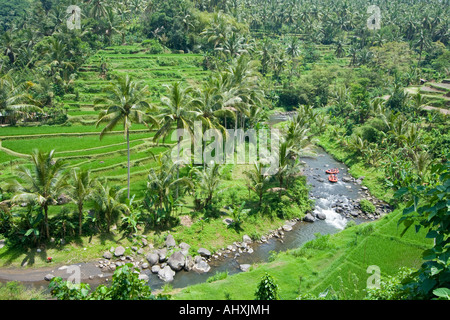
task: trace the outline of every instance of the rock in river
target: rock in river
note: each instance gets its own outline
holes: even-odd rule
[[[248,243],[246,244],[252,243],[252,239],[247,235],[244,235],[243,237],[243,241],[241,242],[246,243]]]
[[[309,213],[308,214],[307,213],[303,219],[304,221],[309,222],[314,222],[315,220],[313,216]]]
[[[180,271],[185,265],[186,258],[185,257],[181,252],[182,251],[176,251],[178,252],[174,252],[169,258],[167,262],[170,267],[175,271]]]
[[[197,272],[204,273],[209,271],[210,270],[210,266],[208,264],[205,259],[199,256],[196,256],[194,260],[194,264],[192,269]]]
[[[326,215],[324,213],[320,212],[321,213],[317,213],[316,216],[317,218],[321,220],[325,220],[326,219]]]
[[[170,266],[166,265],[163,269],[160,269],[158,273],[158,277],[163,281],[168,282],[173,281],[173,278],[175,274],[175,271],[172,270]]]
[[[50,274],[48,274],[44,276],[44,280],[49,281],[51,281],[54,277],[54,275]]]
[[[103,258],[108,259],[108,260],[112,258],[112,253],[108,251],[107,251],[103,254]]]

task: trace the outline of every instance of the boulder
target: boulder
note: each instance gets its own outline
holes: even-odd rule
[[[209,271],[210,269],[210,267],[204,258],[199,257],[200,259],[196,258],[199,256],[196,256],[194,265],[192,269],[193,270],[200,273],[205,273]]]
[[[162,268],[158,265],[155,265],[151,267],[151,272],[155,274],[158,274],[161,269]]]
[[[120,246],[116,248],[114,252],[114,255],[117,257],[123,256],[123,255],[125,252],[125,248],[124,248],[121,246]]]
[[[161,268],[158,272],[158,276],[162,281],[167,282],[173,281],[173,278],[175,274],[175,271],[172,270],[170,266],[166,265],[162,270]]]
[[[245,244],[247,244],[252,243],[252,239],[247,235],[244,235],[243,238],[242,242]]]
[[[317,218],[321,220],[325,220],[326,219],[326,215],[324,213],[320,212],[321,213],[317,213],[316,216]]]
[[[225,218],[224,220],[223,218],[223,221],[227,226],[232,224],[234,222],[233,219],[229,218]]]
[[[70,201],[70,197],[65,194],[61,194],[58,198],[57,200],[57,204],[59,205],[63,205],[69,203]]]
[[[143,280],[147,282],[149,281],[149,276],[145,274],[139,274],[139,275],[138,279],[141,280]]]
[[[141,265],[142,270],[143,269],[145,269],[149,268],[149,264],[145,262]]]
[[[211,256],[211,252],[208,250],[204,248],[199,248],[197,252],[203,257],[208,258]]]
[[[187,256],[190,248],[190,245],[184,242],[183,242],[179,244],[180,249],[184,256]]]
[[[283,225],[282,230],[283,228],[283,231],[287,232],[292,230],[292,229],[291,225],[285,224],[287,225]]]
[[[248,270],[252,267],[251,266],[250,264],[242,264],[238,267],[242,270],[241,271],[245,272],[250,271]]]
[[[158,253],[159,257],[159,262],[166,262],[167,260],[167,249],[165,248],[163,248],[156,251]]]
[[[108,251],[106,251],[105,253],[104,251],[103,258],[108,259],[108,260],[112,258],[112,253]]]
[[[190,256],[186,256],[186,258],[184,268],[185,271],[189,271],[193,269],[194,265],[194,261],[193,257],[189,255]]]
[[[175,271],[179,271],[184,267],[186,259],[184,255],[180,252],[182,251],[177,251],[170,256],[167,262],[168,265]]]
[[[309,213],[308,214],[307,213],[303,219],[304,221],[309,222],[314,222],[315,220],[313,216]]]
[[[44,276],[44,280],[49,281],[51,281],[54,277],[54,275],[50,274],[48,274]]]
[[[152,266],[159,262],[159,257],[158,253],[155,252],[151,252],[146,255],[147,262],[148,261],[150,266]]]
[[[172,248],[176,246],[176,243],[174,237],[170,234],[166,237],[165,244],[167,248]]]

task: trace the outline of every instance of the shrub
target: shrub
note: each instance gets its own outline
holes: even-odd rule
[[[370,201],[366,199],[362,199],[361,201],[360,199],[360,206],[361,210],[365,213],[369,213],[373,214],[374,213],[376,208],[375,207]]]
[[[255,293],[255,300],[278,300],[280,299],[279,294],[279,288],[272,277],[267,273],[263,276],[263,277],[257,288],[257,290]]]
[[[51,280],[49,287],[53,296],[60,300],[153,300],[157,299],[166,300],[170,296],[162,295],[155,296],[151,294],[151,289],[147,284],[145,280],[139,280],[139,274],[134,271],[132,264],[127,264],[115,270],[112,278],[112,282],[110,286],[101,285],[96,288],[97,289],[90,294],[90,286],[84,283],[74,284],[69,281],[63,281],[61,277],[56,277]]]

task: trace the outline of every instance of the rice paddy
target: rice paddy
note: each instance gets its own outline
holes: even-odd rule
[[[201,66],[203,55],[193,54],[149,54],[140,44],[107,48],[97,52],[81,70],[75,82],[75,94],[65,94],[63,103],[67,111],[69,125],[57,126],[0,127],[0,171],[5,179],[11,176],[12,169],[19,164],[26,164],[28,156],[36,149],[46,151],[55,150],[55,157],[64,159],[69,167],[78,167],[91,170],[95,176],[107,177],[122,187],[126,185],[127,166],[126,143],[121,126],[117,126],[112,132],[106,135],[100,141],[99,134],[104,125],[96,126],[97,117],[102,106],[94,106],[95,99],[105,95],[104,90],[109,84],[114,75],[127,74],[135,80],[142,81],[149,86],[152,102],[157,105],[165,91],[164,85],[181,80],[196,84],[205,79],[208,74]],[[133,124],[130,137],[132,181],[137,185],[147,177],[146,173],[154,164],[152,154],[158,154],[167,150],[169,145],[156,145],[152,140],[155,132],[148,130],[143,124]],[[108,63],[108,67],[114,71],[105,78],[100,75],[100,64],[105,58]]]

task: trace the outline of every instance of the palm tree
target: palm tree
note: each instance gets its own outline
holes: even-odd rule
[[[198,187],[205,195],[205,199],[202,208],[207,208],[211,203],[214,194],[217,190],[220,183],[220,173],[219,168],[220,168],[219,164],[215,163],[210,163],[202,170],[194,169],[195,174],[197,179],[196,183]]]
[[[167,86],[170,95],[161,97],[162,106],[158,111],[160,115],[160,128],[156,133],[153,140],[156,141],[162,136],[165,138],[172,130],[174,122],[177,130],[187,130],[192,135],[192,116],[191,107],[193,103],[193,99],[189,93],[193,90],[189,87],[185,88],[182,87],[180,82],[176,82],[171,86]],[[182,135],[179,135],[177,141],[178,148],[181,140]],[[179,178],[179,167],[177,167],[177,178]],[[177,199],[178,197],[178,186],[177,188]],[[178,149],[178,154],[179,155],[180,150]]]
[[[128,199],[130,199],[130,141],[129,137],[131,128],[133,122],[145,124],[148,128],[148,121],[157,126],[157,121],[145,111],[151,110],[151,106],[149,102],[149,97],[148,86],[141,83],[133,81],[127,74],[126,76],[117,78],[115,83],[106,89],[109,97],[105,98],[96,99],[94,104],[103,104],[107,107],[99,115],[96,125],[98,127],[103,122],[109,122],[100,133],[100,140],[107,133],[111,131],[121,122],[124,127],[124,134],[127,141],[127,177]]]
[[[168,220],[168,215],[171,214],[173,201],[172,192],[180,186],[187,186],[191,188],[194,187],[190,179],[186,177],[180,178],[174,178],[175,172],[179,167],[178,163],[171,163],[168,153],[164,153],[157,156],[153,155],[154,158],[158,165],[156,170],[154,167],[149,170],[146,194],[144,202],[149,207],[153,207],[155,210],[155,214],[164,214]],[[152,221],[157,222],[156,218]]]
[[[345,56],[346,52],[344,47],[344,43],[342,39],[338,39],[335,43],[335,48],[336,48],[334,52],[336,56],[336,57],[341,58]]]
[[[260,162],[256,162],[258,163],[254,163],[252,170],[246,171],[245,172],[246,175],[248,179],[248,182],[247,187],[251,190],[257,195],[259,199],[258,203],[258,207],[261,208],[262,200],[264,193],[266,189],[266,186],[269,179],[269,176],[264,174],[262,170],[263,168]]]
[[[43,209],[44,213],[45,234],[47,239],[50,239],[48,219],[48,208],[67,186],[67,174],[64,173],[65,165],[61,159],[54,160],[54,149],[48,153],[36,150],[31,155],[32,165],[31,169],[25,166],[19,167],[16,173],[19,179],[14,182],[15,195],[12,199],[13,202],[23,202],[30,203],[35,202]]]
[[[69,190],[69,195],[73,202],[77,205],[79,216],[79,235],[82,236],[82,224],[83,210],[84,202],[92,196],[94,192],[94,186],[96,181],[92,179],[90,175],[90,171],[86,170],[82,170],[74,169],[71,173],[72,183]]]
[[[430,40],[427,33],[423,30],[421,30],[420,33],[419,37],[415,45],[419,50],[419,58],[417,63],[417,67],[419,67],[422,57],[423,50],[429,47],[430,45]]]
[[[65,80],[68,80],[69,75],[67,70],[74,70],[75,64],[69,59],[68,55],[73,54],[70,49],[64,44],[62,40],[59,40],[53,37],[51,37],[45,49],[45,56],[52,70],[52,75],[59,74],[59,76]]]
[[[191,88],[183,88],[180,82],[177,82],[170,86],[166,86],[169,91],[169,95],[161,98],[162,107],[160,107],[158,111],[160,120],[160,127],[152,140],[156,141],[162,137],[166,137],[172,130],[173,123],[175,123],[177,129],[183,129],[191,132],[192,124],[192,113],[190,112],[193,101],[194,101],[190,94],[192,90]]]
[[[91,17],[95,19],[100,19],[106,17],[108,13],[107,12],[107,8],[109,8],[104,0],[89,0],[87,4],[91,5],[90,12],[89,12]]]
[[[4,120],[8,117],[14,118],[19,114],[24,114],[28,112],[37,111],[43,111],[38,107],[31,103],[24,103],[27,101],[32,101],[30,95],[25,91],[34,84],[28,82],[16,85],[12,78],[8,74],[0,78],[0,114]]]
[[[106,232],[110,232],[111,227],[120,217],[120,215],[130,211],[129,210],[128,206],[121,201],[122,196],[126,189],[126,188],[119,189],[112,187],[108,185],[107,180],[101,183],[97,183],[93,197],[95,209],[101,220],[106,221]]]

